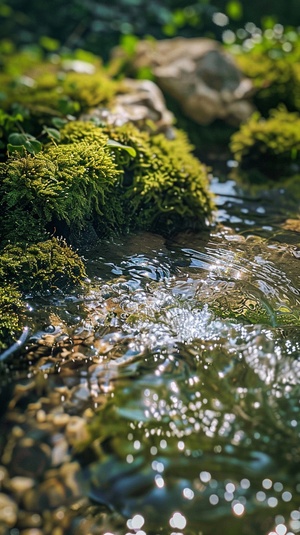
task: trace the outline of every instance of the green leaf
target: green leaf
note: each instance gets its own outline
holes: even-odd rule
[[[52,120],[52,124],[58,129],[62,128],[68,121],[65,119],[58,117],[53,117]]]
[[[131,34],[126,34],[121,37],[120,45],[127,54],[129,56],[133,56],[136,50],[137,42],[138,44],[138,39],[135,35]]]
[[[25,155],[25,150],[24,145],[14,145],[9,143],[7,146],[7,150],[9,154],[11,154],[15,152],[17,152],[23,155]]]
[[[38,141],[34,139],[29,141],[26,141],[26,143],[24,145],[26,149],[29,153],[34,155],[38,153],[42,150],[42,144]]]
[[[133,147],[125,145],[122,144],[114,140],[109,139],[107,143],[107,145],[113,148],[119,148],[128,152],[130,156],[134,157],[132,158],[136,157],[136,151]]]
[[[24,148],[31,154],[36,154],[42,150],[42,144],[38,141],[37,141],[35,137],[29,134],[13,133],[9,135],[7,148],[10,153],[14,151],[22,153],[24,152]]]
[[[61,137],[60,131],[54,128],[48,127],[44,125],[42,133],[46,133],[48,136],[56,141],[60,141]]]
[[[15,146],[18,146],[25,145],[26,142],[28,138],[27,137],[25,134],[17,133],[13,133],[9,135],[8,140],[9,143]]]
[[[60,42],[55,39],[51,38],[47,36],[42,36],[40,39],[40,45],[48,51],[51,52],[57,51],[58,50],[60,45],[59,43]]]
[[[80,105],[78,102],[71,100],[68,96],[64,96],[58,100],[58,108],[60,112],[64,115],[72,114],[78,112],[80,109]]]

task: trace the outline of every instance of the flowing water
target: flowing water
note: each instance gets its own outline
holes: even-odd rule
[[[28,301],[29,317],[38,317],[35,332],[21,351],[5,361],[1,367],[0,510],[0,533],[15,535],[65,534],[136,535],[292,535],[300,532],[300,250],[299,197],[282,185],[268,191],[243,189],[232,180],[213,177],[212,184],[218,205],[217,225],[208,232],[185,232],[169,239],[149,233],[139,233],[97,245],[84,252],[90,276],[90,288],[85,296],[58,296]],[[43,325],[50,316],[52,324]]]

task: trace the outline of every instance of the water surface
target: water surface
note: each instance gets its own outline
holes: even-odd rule
[[[17,535],[26,522],[45,533],[60,529],[59,533],[205,535],[289,535],[300,533],[300,418],[300,318],[299,231],[284,221],[297,219],[299,202],[282,187],[267,191],[241,189],[233,180],[213,178],[212,186],[217,196],[217,225],[209,231],[200,233],[186,232],[168,239],[148,233],[140,233],[98,244],[84,252],[91,282],[89,290],[85,296],[57,296],[28,302],[31,312],[37,319],[36,331],[23,351],[2,366],[2,433],[0,442],[2,494],[10,497],[15,505],[15,514],[6,532]],[[17,477],[27,478],[28,491],[25,499],[16,482]]]

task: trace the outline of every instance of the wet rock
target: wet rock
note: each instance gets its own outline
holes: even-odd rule
[[[83,418],[76,416],[72,416],[66,428],[66,437],[68,441],[71,446],[84,441],[88,439],[88,434],[85,421]]]
[[[22,529],[31,528],[38,528],[42,526],[42,516],[36,513],[29,513],[25,511],[21,510],[19,510],[18,515],[18,527]]]
[[[156,126],[157,131],[163,131],[172,135],[172,126],[174,122],[174,116],[166,107],[165,101],[162,93],[158,86],[153,82],[149,80],[141,80],[125,79],[122,83],[122,92],[115,96],[113,110],[101,109],[96,109],[81,118],[87,120],[97,117],[100,121],[110,124],[120,126],[129,122],[136,124],[140,128],[147,128],[149,121]]]
[[[52,437],[53,446],[52,451],[52,466],[58,466],[62,464],[64,462],[69,459],[68,451],[69,447],[67,442],[63,435],[61,434],[57,434]]]
[[[65,486],[56,478],[50,478],[42,483],[39,488],[38,498],[37,500],[38,510],[42,510],[46,508],[55,508],[65,503],[68,497]]]
[[[55,414],[53,417],[53,424],[54,426],[59,428],[63,428],[69,423],[70,417],[68,414],[64,413],[59,413],[61,414]]]
[[[13,492],[15,496],[20,496],[25,492],[34,487],[35,483],[35,480],[28,477],[16,476],[10,479],[10,481],[9,486],[11,491]]]
[[[82,489],[80,488],[77,476],[80,470],[80,465],[76,462],[72,462],[68,463],[64,463],[61,467],[59,471],[59,475],[64,482],[69,492],[72,497],[80,497],[82,493]]]
[[[300,218],[296,219],[287,219],[282,225],[282,227],[286,230],[290,230],[295,232],[300,233]]]
[[[15,446],[12,453],[12,457],[10,465],[10,473],[17,476],[23,476],[31,478],[38,478],[51,466],[51,448],[46,444],[42,443],[40,444],[29,438],[22,438]]]
[[[249,78],[245,78],[235,63],[233,57],[226,53],[220,44],[210,39],[200,38],[187,39],[179,37],[172,39],[153,42],[147,41],[142,41],[138,43],[132,63],[133,69],[137,71],[144,67],[150,67],[156,79],[157,83],[164,93],[169,95],[179,102],[184,113],[189,117],[200,124],[208,124],[217,119],[222,119],[233,125],[237,125],[246,120],[252,113],[254,108],[249,99],[254,92],[253,85]],[[116,49],[115,55],[120,55],[120,50]]]
[[[0,493],[0,525],[2,522],[5,526],[9,527],[13,527],[15,524],[17,520],[17,504],[10,497],[3,493]]]

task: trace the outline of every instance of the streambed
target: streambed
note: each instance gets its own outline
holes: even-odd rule
[[[300,236],[297,225],[299,200],[283,186],[264,192],[241,189],[233,180],[214,177],[211,185],[217,196],[218,224],[207,233],[185,232],[169,239],[146,233],[135,234],[95,246],[84,251],[91,283],[87,294],[28,299],[29,317],[35,318],[31,337],[21,351],[1,365],[0,503],[0,533],[14,535],[66,534],[211,535],[289,535],[300,533],[300,421],[299,417],[300,371]]]

